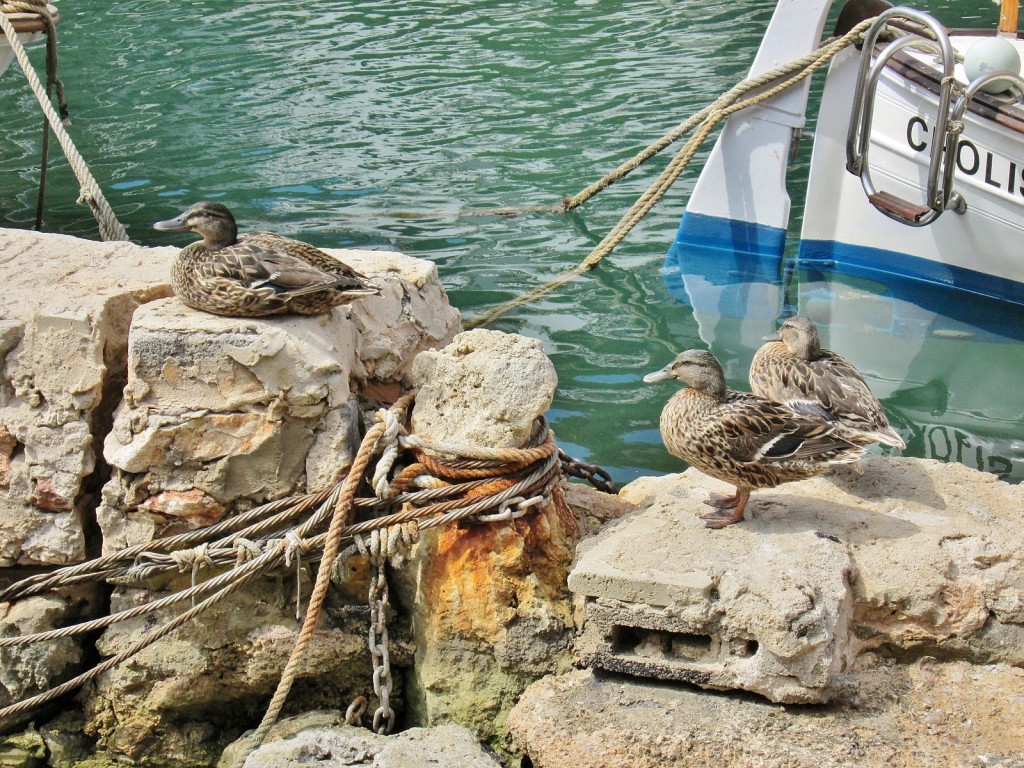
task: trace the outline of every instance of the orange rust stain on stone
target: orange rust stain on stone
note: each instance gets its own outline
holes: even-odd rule
[[[500,641],[504,627],[520,615],[530,613],[534,602],[564,597],[566,579],[580,528],[557,488],[552,503],[513,522],[475,523],[449,526],[439,531],[427,556],[427,565],[421,585],[422,593],[435,614],[434,627],[447,633],[488,642]]]

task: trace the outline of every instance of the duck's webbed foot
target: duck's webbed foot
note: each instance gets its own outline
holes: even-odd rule
[[[711,513],[701,516],[701,519],[705,520],[705,527],[712,529],[720,529],[739,522],[744,519],[744,513],[747,502],[749,498],[749,491],[737,490],[733,505],[723,505],[718,508],[724,511]],[[731,513],[724,512],[729,506],[733,507]]]
[[[739,494],[727,495],[714,493],[710,493],[709,498],[704,501],[706,505],[714,507],[717,509],[729,509],[733,508],[738,504],[739,498]],[[702,516],[703,519],[716,516],[716,514]]]

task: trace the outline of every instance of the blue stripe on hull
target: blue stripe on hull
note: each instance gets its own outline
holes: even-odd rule
[[[805,240],[800,242],[797,265],[800,268],[824,267],[836,272],[883,282],[887,276],[921,281],[1024,305],[1024,283],[897,252],[821,240]]]
[[[752,223],[692,213],[687,211],[683,214],[676,240],[676,247],[692,246],[702,249],[707,249],[769,257],[781,258],[785,246],[786,230]]]

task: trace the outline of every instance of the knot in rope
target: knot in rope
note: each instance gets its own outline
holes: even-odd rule
[[[203,543],[192,549],[178,550],[170,553],[170,557],[181,573],[191,570],[191,585],[194,589],[198,581],[198,572],[203,566],[212,568],[215,564],[208,552],[209,547],[208,543]],[[196,598],[193,594],[192,601],[193,608],[196,604]]]
[[[198,570],[203,566],[212,567],[214,563],[208,552],[209,547],[208,543],[204,543],[194,548],[174,551],[168,554],[181,573],[191,570],[193,574],[193,581]]]
[[[293,557],[296,563],[296,604],[295,615],[296,621],[301,621],[301,578],[302,566],[301,557],[309,548],[308,542],[299,535],[296,530],[292,529],[287,532],[284,538],[280,540],[284,546],[284,559],[286,567],[290,567]]]
[[[377,420],[385,425],[385,430],[378,440],[375,448],[382,450],[382,455],[375,470],[371,483],[377,497],[383,500],[391,500],[395,494],[388,481],[387,477],[393,466],[399,454],[400,444],[399,437],[405,430],[394,411],[381,409],[377,413]]]
[[[302,554],[309,550],[309,545],[307,541],[298,535],[295,530],[289,530],[282,541],[285,547],[284,554],[285,563],[286,567],[290,567],[293,557],[299,562]]]
[[[236,565],[240,565],[256,558],[262,554],[262,550],[258,544],[250,540],[243,537],[237,537],[233,542],[236,555]]]

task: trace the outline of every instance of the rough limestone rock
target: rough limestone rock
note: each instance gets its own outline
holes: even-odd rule
[[[530,436],[536,416],[545,413],[550,406],[557,382],[554,366],[544,353],[540,341],[516,335],[478,329],[459,334],[445,349],[421,353],[414,362],[413,378],[417,388],[417,399],[412,418],[413,432],[426,439],[451,440],[494,448],[522,446]]]
[[[444,346],[461,330],[461,317],[457,309],[451,306],[439,278],[436,265],[431,261],[409,257],[397,252],[327,249],[328,253],[336,256],[366,275],[371,276],[382,291],[382,296],[363,298],[349,306],[350,316],[356,327],[359,341],[357,376],[361,381],[387,382],[408,378],[412,364],[420,352]]]
[[[524,686],[541,675],[569,667],[569,645],[574,626],[566,578],[580,530],[556,487],[551,503],[512,522],[464,523],[424,531],[409,563],[397,574],[393,599],[411,614],[416,653],[415,674],[407,694],[421,726],[455,721],[500,746],[505,738],[504,718]],[[435,440],[492,447],[524,444],[537,418],[550,404],[555,384],[553,369],[536,342],[491,331],[475,331],[459,335],[446,350],[421,354],[414,365],[412,378],[418,394],[412,417],[415,434]]]
[[[40,693],[70,677],[80,669],[83,653],[77,638],[63,638],[47,642],[11,647],[0,647],[0,707],[9,705]],[[43,632],[92,618],[99,610],[98,592],[93,587],[76,587],[25,599],[12,603],[0,603],[0,637],[21,636]]]
[[[850,554],[854,569],[850,583],[855,609],[850,625],[856,651],[879,647],[898,652],[906,649],[941,656],[961,656],[985,663],[1003,660],[1024,667],[1024,531],[1020,524],[1024,501],[1024,486],[1012,485],[958,463],[873,456],[863,462],[864,475],[841,471],[755,495],[750,521],[740,524],[781,533],[806,531],[838,539]],[[640,481],[623,490],[623,497],[636,501],[652,492],[660,480]],[[691,470],[679,478],[680,483],[719,490],[724,487]]]
[[[129,338],[127,384],[103,453],[113,471],[97,515],[106,552],[215,522],[263,502],[326,487],[351,460],[362,432],[358,394],[368,380],[386,376],[399,387],[420,349],[448,341],[459,328],[458,313],[449,306],[433,265],[393,253],[363,255],[342,251],[340,255],[381,285],[382,295],[320,316],[261,319],[225,318],[191,310],[173,298],[150,303],[136,311]],[[289,593],[295,578],[284,578],[283,585],[250,587],[106,675],[89,693],[86,729],[106,752],[153,765],[207,765],[223,745],[224,738],[258,722],[295,642],[294,596]],[[301,707],[350,700],[373,691],[365,634],[367,584],[335,591],[331,599],[343,601],[341,615],[357,618],[343,629],[328,624],[318,631],[303,661],[303,679],[289,700]],[[113,655],[141,636],[153,623],[142,619],[108,629],[97,645],[102,657]],[[392,627],[393,703],[401,700],[402,631]],[[121,607],[161,596],[148,591],[118,589],[113,602]],[[359,596],[346,603],[343,593]]]
[[[105,444],[104,456],[114,471],[98,513],[106,553],[179,530],[215,523],[229,512],[306,490],[321,490],[351,461],[362,433],[356,391],[369,378],[402,379],[420,349],[447,342],[459,328],[458,313],[448,305],[433,264],[391,253],[365,254],[347,251],[337,254],[375,279],[383,295],[359,300],[353,307],[313,317],[286,316],[268,319],[225,318],[189,309],[174,298],[149,304],[137,312],[130,332],[126,394]]]
[[[128,378],[124,399],[105,444],[104,457],[114,470],[98,513],[106,553],[180,529],[215,523],[241,502],[245,507],[302,491],[308,471],[317,486],[350,461],[359,440],[359,415],[350,384],[356,357],[356,327],[343,313],[264,320],[229,318],[193,311],[172,298],[139,308],[130,333]],[[331,461],[333,465],[306,469],[308,454]]]
[[[317,711],[283,721],[273,728],[264,744],[250,754],[244,763],[245,768],[288,768],[313,764],[347,766],[363,766],[367,768],[420,768],[427,765],[443,768],[499,768],[500,764],[483,750],[472,733],[462,727],[450,725],[427,729],[413,728],[391,736],[380,736],[366,729],[345,725],[343,712]],[[218,766],[235,765],[237,746],[233,744],[225,753]]]
[[[855,768],[986,768],[1022,768],[1024,764],[1024,670],[1006,665],[976,666],[963,662],[937,663],[931,658],[907,666],[880,660],[868,653],[854,671],[862,693],[854,700],[836,705],[807,707],[774,705],[754,697],[711,693],[682,684],[670,685],[579,671],[561,677],[547,676],[528,688],[508,718],[513,735],[535,768]]]
[[[0,567],[16,564],[64,564],[83,560],[87,548],[81,520],[95,502],[95,489],[90,484],[96,464],[96,437],[109,428],[110,415],[123,388],[128,326],[137,306],[170,293],[166,280],[168,264],[176,249],[144,249],[130,243],[95,243],[64,236],[0,229],[0,251],[3,255],[4,290],[0,296]]]
[[[708,492],[729,489],[695,470],[672,476],[638,479],[622,490],[620,497],[642,509],[583,544],[569,584],[585,603],[585,626],[578,650],[584,662],[612,670],[686,681],[711,688],[752,690],[778,702],[826,701],[848,688],[847,672],[858,655],[869,649],[1024,665],[1024,554],[1024,533],[1019,529],[1024,490],[958,464],[872,456],[864,462],[864,475],[841,472],[755,494],[745,521],[722,531],[706,530],[699,519]]]
[[[208,610],[184,627],[160,640],[99,678],[84,693],[85,732],[97,740],[97,749],[139,765],[181,768],[212,765],[228,742],[259,722],[276,687],[302,624],[295,617],[295,574],[256,580]],[[349,703],[357,696],[372,694],[372,671],[366,647],[366,608],[343,600],[335,592],[304,656],[300,674],[289,697],[286,712]],[[170,608],[152,617],[142,617],[115,625],[104,633],[96,647],[105,658],[120,652],[151,629],[178,614]],[[392,672],[396,687],[392,702],[401,708],[402,668],[411,662],[411,649],[394,626],[391,647]],[[111,611],[124,610],[159,597],[148,590],[121,588],[113,596]],[[308,596],[311,580],[303,578],[303,596]]]

